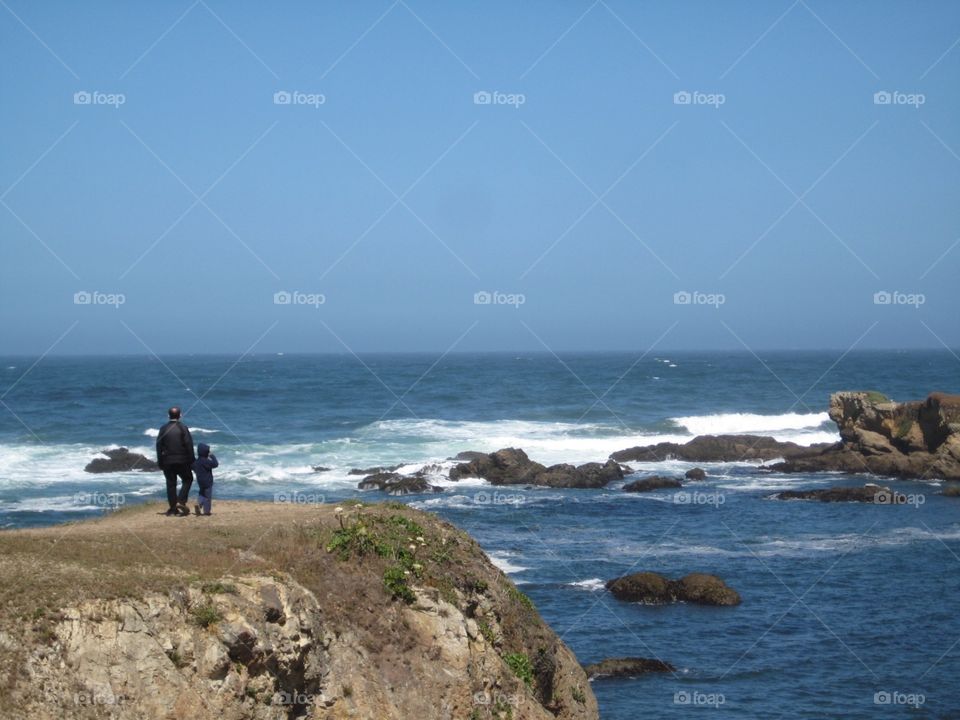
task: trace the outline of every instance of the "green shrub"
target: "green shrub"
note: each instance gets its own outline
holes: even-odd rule
[[[400,599],[409,604],[415,602],[415,596],[413,592],[407,584],[407,577],[402,567],[396,566],[392,566],[385,571],[383,578],[384,586],[393,599]]]
[[[201,627],[206,628],[222,620],[222,616],[215,606],[209,603],[205,603],[191,609],[191,621],[195,624]]]
[[[533,670],[532,665],[527,655],[520,653],[513,653],[505,656],[504,660],[518,678],[522,680],[528,686],[532,684],[533,676]]]

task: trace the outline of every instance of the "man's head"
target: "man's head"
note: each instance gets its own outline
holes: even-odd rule
[[[181,411],[179,407],[173,406],[168,411],[168,416],[170,420],[179,420],[181,416]]]

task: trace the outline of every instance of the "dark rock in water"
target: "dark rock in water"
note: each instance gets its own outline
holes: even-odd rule
[[[312,466],[312,470],[315,472],[327,472],[331,470],[331,468],[319,465],[315,465],[317,466]]]
[[[442,492],[442,488],[429,484],[425,478],[414,476],[405,476],[391,472],[386,473],[377,473],[364,478],[358,485],[359,490],[380,490],[392,496],[398,496],[412,494],[422,494],[436,492]]]
[[[585,665],[584,669],[589,679],[605,677],[615,678],[624,677],[636,677],[644,674],[656,672],[675,672],[676,668],[667,662],[656,659],[629,657],[631,658],[609,658],[597,663]]]
[[[448,459],[461,462],[470,462],[474,460],[480,460],[486,457],[488,454],[478,451],[464,451],[459,453],[455,456]]]
[[[906,495],[892,491],[888,488],[872,484],[868,484],[861,487],[839,487],[805,490],[790,490],[781,492],[775,495],[775,499],[790,500],[794,499],[807,500],[818,500],[822,502],[857,502],[888,505],[905,504],[909,501]]]
[[[960,497],[960,482],[947,482],[944,486],[941,492],[942,495],[949,497]]]
[[[696,437],[684,444],[666,442],[647,446],[639,446],[613,453],[610,457],[618,462],[638,461],[643,462],[658,462],[669,459],[675,459],[693,462],[732,462],[750,460],[770,460],[778,458],[789,458],[797,454],[809,452],[810,448],[790,442],[780,442],[771,437],[751,435],[705,435]]]
[[[160,469],[156,462],[138,453],[133,453],[124,447],[101,451],[107,458],[95,458],[85,466],[84,471],[91,473],[104,473],[138,471],[154,472]]]
[[[623,491],[628,492],[646,492],[666,488],[681,488],[682,484],[679,479],[659,476],[652,476],[633,481],[623,486]]]
[[[741,598],[737,592],[725,584],[723,580],[713,575],[701,573],[691,573],[678,580],[671,580],[656,573],[648,572],[638,572],[608,581],[605,586],[617,599],[630,602],[639,602],[649,604],[663,604],[680,601],[719,606],[731,606],[740,604]]]
[[[388,473],[393,472],[403,466],[403,462],[392,466],[376,467],[367,468],[363,469],[355,468],[349,470],[347,475],[371,475],[381,473]]]
[[[696,481],[700,481],[705,480],[706,476],[706,472],[701,468],[697,467],[689,470],[685,473],[685,478],[689,480]]]
[[[477,457],[468,462],[457,465],[450,471],[450,479],[455,480],[465,477],[481,477],[494,485],[526,484],[552,487],[575,488],[601,488],[613,480],[623,478],[623,471],[619,464],[611,460],[603,464],[592,462],[577,467],[569,464],[560,464],[547,467],[530,459],[522,449],[506,448],[490,454]]]

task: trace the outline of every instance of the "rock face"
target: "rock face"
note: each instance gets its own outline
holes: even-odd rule
[[[682,488],[682,482],[678,479],[659,476],[650,476],[652,477],[642,478],[631,482],[623,486],[623,492],[647,492],[665,488]]]
[[[809,448],[790,442],[780,442],[771,437],[750,435],[706,435],[696,437],[684,444],[666,442],[647,446],[640,446],[612,453],[611,458],[618,462],[658,462],[669,459],[675,459],[693,462],[731,462],[751,460],[770,460],[778,458],[787,458],[809,451]]]
[[[450,479],[455,480],[466,477],[481,477],[494,485],[504,485],[525,484],[569,488],[598,488],[603,487],[613,480],[622,479],[624,475],[623,470],[617,462],[609,460],[604,464],[592,462],[577,467],[567,464],[560,464],[547,467],[529,459],[523,450],[515,448],[506,448],[487,455],[481,455],[468,462],[459,464],[450,471]]]
[[[658,659],[638,658],[609,658],[596,663],[585,665],[584,669],[590,679],[605,677],[617,678],[622,677],[634,677],[653,672],[675,672],[676,668],[669,663]]]
[[[142,719],[261,720],[376,718],[386,720],[488,718],[490,708],[505,704],[517,720],[597,720],[599,711],[587,677],[573,654],[543,622],[534,607],[463,532],[423,512],[376,505],[336,512],[332,506],[286,506],[221,501],[213,518],[192,525],[162,517],[155,506],[135,508],[72,528],[69,557],[61,563],[50,549],[56,528],[0,533],[0,580],[11,586],[24,567],[42,568],[49,583],[38,596],[0,605],[0,716],[43,720]],[[424,550],[408,581],[409,600],[391,597],[384,568],[397,561],[394,553],[357,555],[363,544],[326,552],[323,546],[343,532],[356,539],[358,527],[376,543],[405,543],[412,532]],[[218,553],[193,566],[205,580],[166,568],[167,559],[219,542]],[[229,553],[228,547],[248,547],[257,538],[251,526],[268,511],[275,526],[254,528],[265,538],[257,553]],[[47,609],[42,619],[24,620],[23,611],[42,597]],[[104,586],[120,581],[126,593],[112,594]],[[164,559],[143,553],[144,544],[155,549]],[[86,567],[96,568],[97,580],[90,581]],[[138,558],[132,567],[122,564],[130,554]]]
[[[869,473],[893,477],[960,479],[960,396],[932,392],[926,400],[900,403],[891,401],[879,392],[838,392],[831,396],[829,414],[838,427],[841,438],[840,444],[796,454],[770,468],[782,472],[840,471],[850,473]]]
[[[442,492],[442,488],[432,485],[421,475],[405,476],[393,472],[377,473],[364,478],[358,485],[359,490],[379,490],[393,496]]]
[[[648,572],[639,572],[611,580],[606,583],[606,588],[619,600],[649,604],[665,604],[680,601],[709,605],[728,606],[738,605],[741,601],[739,594],[714,575],[699,573],[691,573],[678,580],[671,580],[656,573]]]
[[[91,473],[102,473],[139,471],[154,472],[160,469],[156,462],[138,453],[133,453],[124,447],[105,450],[100,452],[108,457],[104,458],[95,458],[85,466],[84,471]]]
[[[818,500],[824,502],[859,502],[886,505],[907,504],[908,496],[893,491],[889,488],[872,484],[868,484],[861,487],[837,487],[821,489],[803,490],[790,490],[781,492],[775,495],[775,499],[791,500],[795,499],[806,500]]]

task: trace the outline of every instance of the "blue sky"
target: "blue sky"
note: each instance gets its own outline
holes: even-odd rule
[[[960,346],[956,274],[960,255],[960,4],[945,2],[482,2],[190,3],[34,3],[5,0],[0,10],[0,133],[0,352],[17,353],[245,352],[510,350],[787,349]],[[276,292],[297,293],[290,304],[276,304]],[[291,93],[290,104],[276,104],[277,93]]]

